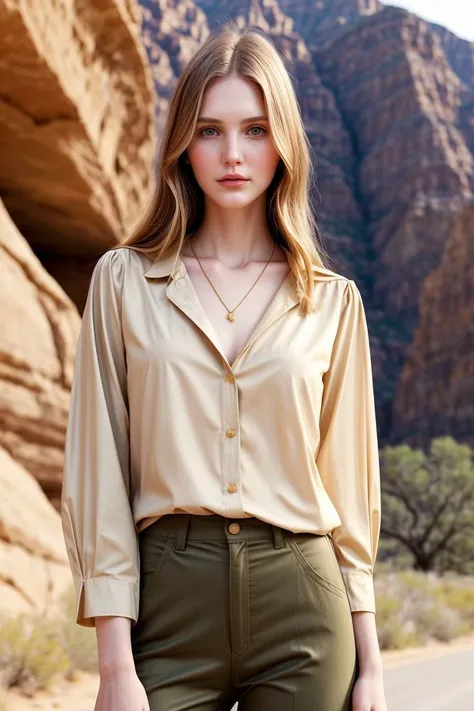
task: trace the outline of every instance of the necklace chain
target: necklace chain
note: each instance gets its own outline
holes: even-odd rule
[[[276,245],[274,240],[272,251],[270,257],[264,267],[262,271],[254,283],[245,295],[237,305],[231,311],[227,306],[215,288],[205,271],[198,257],[193,248],[191,238],[189,242],[194,255],[199,263],[200,267],[209,283],[219,299],[226,309],[228,313],[227,312],[226,318],[231,322],[235,322],[235,312],[236,310],[248,295],[255,286],[259,279],[260,279],[272,258]]]

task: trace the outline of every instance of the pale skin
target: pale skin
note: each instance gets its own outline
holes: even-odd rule
[[[206,89],[198,116],[214,119],[198,122],[187,152],[189,163],[205,196],[205,217],[198,231],[192,237],[192,245],[204,269],[228,308],[232,310],[252,286],[270,257],[273,241],[266,222],[265,209],[265,193],[273,177],[280,158],[272,139],[264,101],[259,88],[252,82],[239,76],[213,79]],[[228,361],[232,364],[289,271],[288,263],[284,251],[277,245],[271,260],[259,281],[235,312],[236,320],[232,323],[225,318],[227,311],[207,281],[187,240],[182,255],[190,278],[206,313],[220,339]],[[135,672],[130,639],[131,620],[123,617],[97,617],[95,621],[99,662],[100,687],[94,711],[150,711],[145,691]],[[359,675],[352,694],[352,711],[387,711],[383,683],[382,662],[377,637],[375,616],[371,611],[352,612],[352,618],[359,665]],[[226,173],[240,173],[249,179],[242,186],[226,187],[218,182]]]

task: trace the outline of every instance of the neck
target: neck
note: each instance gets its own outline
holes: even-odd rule
[[[274,243],[267,224],[265,216],[261,214],[261,209],[254,204],[243,210],[227,210],[218,208],[206,211],[203,221],[191,238],[193,248],[200,259],[216,259],[230,266],[244,264],[250,261],[260,261],[265,262],[270,256]]]

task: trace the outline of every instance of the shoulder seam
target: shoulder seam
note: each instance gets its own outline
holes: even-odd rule
[[[349,281],[349,278],[339,273],[324,267],[319,267],[315,265],[313,267],[313,275],[315,280],[322,276],[323,279],[327,279],[335,281]]]
[[[106,250],[101,256],[98,261],[103,260],[108,260],[111,262],[113,262],[115,255],[119,259],[123,267],[125,267],[125,262],[123,256],[122,247],[116,247],[115,248]]]
[[[114,250],[114,251],[118,253],[121,262],[124,267],[125,265],[122,253],[122,247],[118,247],[118,248]]]

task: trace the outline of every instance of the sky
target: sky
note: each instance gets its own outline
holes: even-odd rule
[[[418,15],[423,19],[442,25],[460,37],[474,42],[474,0],[382,0],[383,4],[402,7]]]

